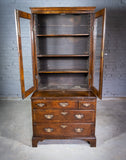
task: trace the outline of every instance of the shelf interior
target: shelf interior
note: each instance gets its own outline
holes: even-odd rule
[[[67,58],[65,57],[59,58],[61,57],[51,57],[49,58],[39,58],[37,62],[38,69],[39,73],[43,73],[44,70],[44,72],[46,71],[50,73],[53,73],[53,71],[56,73],[60,72],[58,73],[65,72],[63,73],[73,72],[77,73],[78,72],[83,73],[87,73],[89,64],[89,60],[88,57],[84,58],[78,57],[75,58],[71,57]]]
[[[56,85],[52,86],[41,86],[40,85],[39,90],[70,90],[74,91],[72,90],[81,91],[85,91],[89,90],[88,87],[88,85],[77,85],[79,86],[75,85],[71,86],[73,85],[60,85],[54,86]]]
[[[64,55],[68,53],[72,55],[74,55],[78,53],[90,52],[89,47],[89,42],[90,38],[88,37],[75,37],[77,38],[71,37],[56,37],[58,38],[52,37],[40,37],[36,39],[37,43],[37,53],[41,53],[43,52],[45,54],[49,54],[56,53],[54,54]]]
[[[63,15],[55,15],[49,14],[51,15],[44,15],[39,14],[35,15],[35,16],[36,34],[45,35],[57,35],[62,34],[60,35],[69,34],[89,34],[90,32],[90,14],[76,15],[71,14]]]
[[[44,74],[38,74],[38,88],[41,89],[39,88],[52,89],[76,89],[74,90],[79,89],[89,88],[88,87],[88,74],[79,73],[76,75],[75,73],[63,74],[65,73],[57,74],[56,73],[50,74],[46,74],[42,73]]]
[[[89,57],[88,53],[87,55],[85,54],[81,55],[83,54],[80,54],[76,55],[78,54],[74,55],[67,54],[63,55],[57,55],[59,54],[56,55],[52,54],[52,55],[38,54],[37,57],[40,58],[46,58],[50,57],[48,58],[53,57],[51,58],[56,57],[69,57],[67,58],[72,57],[76,57],[74,58],[79,57],[86,57],[84,58]]]
[[[90,51],[89,47],[90,43],[90,14],[81,14],[75,15],[77,14],[57,15],[59,14],[54,15],[50,14],[50,15],[35,14],[35,24],[36,44],[37,60],[38,82],[38,89],[46,89],[44,90],[53,89],[51,90],[58,89],[87,90],[88,86],[88,77],[89,61]]]

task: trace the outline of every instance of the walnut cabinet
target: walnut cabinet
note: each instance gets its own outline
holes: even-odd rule
[[[31,97],[33,130],[32,145],[33,147],[37,147],[37,143],[46,139],[77,139],[89,141],[91,147],[96,147],[95,126],[97,97],[102,98],[103,68],[104,45],[105,31],[106,9],[103,9],[95,13],[95,7],[44,7],[37,8],[30,8],[32,13],[27,13],[19,10],[15,10],[18,49],[19,55],[19,62],[20,78],[22,98],[25,98],[32,93],[33,93]],[[32,77],[28,79],[30,72]],[[29,40],[26,38],[29,34]],[[28,23],[28,27],[24,24]],[[31,48],[30,52],[27,51]]]

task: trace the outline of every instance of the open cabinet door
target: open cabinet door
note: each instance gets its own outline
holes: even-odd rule
[[[92,75],[92,79],[91,88],[92,90],[95,94],[96,95],[101,99],[102,97],[102,93],[103,77],[103,65],[104,53],[104,49],[105,33],[106,16],[106,9],[103,9],[95,13],[94,27],[93,38],[93,58],[92,71],[93,71]]]
[[[25,98],[32,93],[35,89],[34,73],[33,74],[34,68],[33,70],[33,65],[32,61],[34,57],[34,53],[33,51],[31,52],[32,45],[33,41],[33,36],[31,24],[31,14],[22,11],[16,10],[15,11],[16,28],[17,36],[17,41],[19,57],[19,65],[20,75],[21,91],[23,100]]]

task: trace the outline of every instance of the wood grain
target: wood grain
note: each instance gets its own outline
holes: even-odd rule
[[[32,7],[30,8],[32,13],[41,14],[62,14],[63,13],[72,14],[75,13],[73,14],[87,13],[91,13],[95,11],[93,10],[97,7]]]
[[[91,135],[91,124],[89,123],[46,123],[36,124],[34,123],[33,127],[35,131],[34,134],[34,136],[38,137],[41,136],[56,136],[54,137],[59,136],[69,136],[76,137],[83,136],[87,136],[87,137]],[[75,132],[75,128],[83,128],[83,131],[79,133]],[[53,131],[49,133],[44,130],[46,128],[52,128],[53,130]],[[67,127],[65,129],[60,126],[63,125],[67,125]]]
[[[36,91],[35,91],[31,97],[32,100],[48,99],[55,100],[63,99],[66,100],[70,100],[75,99],[73,100],[77,99],[75,100],[79,99],[83,99],[82,100],[86,98],[89,100],[92,99],[96,99],[96,97],[93,93],[92,91],[69,91],[65,90],[59,91],[44,91],[38,90]]]
[[[65,100],[60,100],[56,99],[58,100],[53,101],[55,100],[37,100],[32,102],[33,108],[34,109],[58,109],[60,110],[65,109],[63,110],[70,109],[78,109],[78,102],[75,100],[71,100],[63,99]],[[65,107],[62,107],[60,104],[62,103],[66,103],[69,104]],[[38,103],[39,104],[44,104],[44,106],[43,107],[39,107]]]
[[[48,110],[38,109],[34,109],[33,112],[33,121],[37,123],[43,122],[44,123],[62,122],[67,123],[89,123],[94,122],[94,111],[92,110],[93,111],[89,110],[91,111],[77,110],[51,110],[52,109]],[[46,118],[45,115],[49,115],[48,116],[52,115],[53,117],[49,119]],[[65,114],[61,114],[65,112],[67,114],[63,115]],[[75,116],[77,116],[81,119],[79,119]],[[80,118],[82,114],[82,116],[84,117]]]

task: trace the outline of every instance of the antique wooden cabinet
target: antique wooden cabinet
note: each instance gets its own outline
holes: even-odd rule
[[[15,11],[16,21],[17,37],[19,57],[19,61],[20,77],[22,97],[24,99],[33,92],[31,97],[33,130],[32,146],[36,147],[38,142],[47,139],[80,139],[88,141],[91,147],[95,147],[96,145],[95,129],[96,109],[96,103],[97,97],[102,98],[103,65],[103,56],[104,46],[105,28],[106,10],[104,9],[94,13],[95,7],[47,7],[45,8],[31,8],[31,14],[17,10]],[[23,63],[27,58],[27,50],[23,50],[23,43],[25,42],[26,47],[29,42],[24,39],[28,33],[27,29],[23,37],[21,36],[22,32],[21,25],[22,19],[25,19],[25,22],[28,21],[30,27],[31,41],[31,46],[33,82],[30,87],[26,90]],[[23,60],[23,52],[25,52],[25,57]],[[30,85],[30,78],[28,83]],[[31,66],[28,62],[27,65]]]

